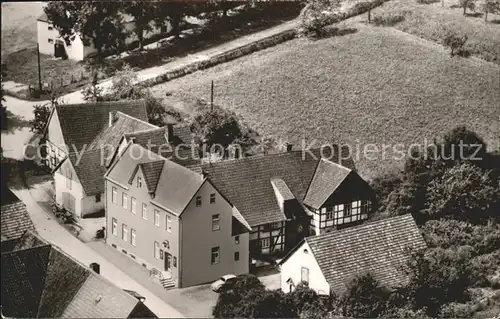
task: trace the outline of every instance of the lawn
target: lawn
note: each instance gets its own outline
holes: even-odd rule
[[[463,9],[457,6],[458,0],[444,0],[444,7],[442,7],[441,1],[429,5],[421,4],[417,4],[415,0],[394,0],[386,3],[382,6],[373,10],[372,17],[376,17],[380,15],[387,15],[411,11],[402,22],[398,23],[394,27],[402,31],[407,32],[432,41],[440,42],[447,30],[453,30],[462,35],[467,35],[468,39],[466,46],[467,50],[474,55],[495,63],[500,64],[500,15],[488,13],[488,22],[485,22],[480,7],[482,0],[477,2],[477,12],[472,12],[467,9],[467,16],[463,16]]]
[[[345,35],[315,41],[299,38],[236,60],[153,87],[154,94],[164,98],[167,91],[177,91],[210,101],[210,80],[215,81],[215,102],[240,114],[247,123],[261,134],[286,139],[298,146],[303,138],[310,140],[346,142],[352,145],[374,143],[380,148],[386,145],[418,143],[423,144],[426,137],[429,141],[460,124],[465,124],[483,137],[493,147],[499,147],[500,126],[499,122],[500,110],[500,66],[475,58],[452,58],[442,46],[399,31],[393,28],[373,27],[353,21],[347,21],[341,26],[349,31]],[[394,159],[388,150],[384,157],[379,152],[375,159],[370,155],[357,159],[357,166],[363,177],[368,178],[402,167],[403,160]]]
[[[87,80],[89,76],[85,71],[83,64],[69,59],[65,60],[47,55],[41,54],[40,59],[42,81],[49,84],[53,81],[54,87],[61,87],[61,78],[65,86],[72,82],[81,82],[82,74]],[[6,63],[7,73],[6,80],[27,84],[38,85],[38,67],[36,47],[22,50],[5,56],[1,63]]]
[[[1,49],[2,57],[7,54],[28,48],[36,46],[37,40],[37,19],[42,13],[42,2],[2,2],[1,5],[2,16],[1,29]]]

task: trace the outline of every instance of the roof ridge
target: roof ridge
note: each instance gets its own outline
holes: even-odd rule
[[[337,166],[342,169],[349,171],[347,172],[352,172],[352,169],[349,168],[343,165],[330,160],[330,159],[325,158],[321,157],[320,160],[322,160],[330,164],[333,164]]]
[[[131,136],[137,134],[145,133],[147,132],[158,131],[162,130],[163,131],[166,129],[162,127],[158,127],[156,126],[153,128],[147,129],[135,131],[134,132],[124,133],[125,136]]]
[[[84,107],[93,106],[116,105],[125,104],[129,104],[135,102],[145,102],[145,99],[138,99],[136,100],[129,100],[109,101],[92,102],[84,103],[59,103],[54,106],[57,108],[61,108],[81,106],[86,106]]]
[[[134,117],[119,110],[117,110],[115,111],[117,115],[121,115],[137,121],[143,123],[152,127],[152,129],[158,128],[157,126],[145,121]]]
[[[415,221],[410,213],[394,216],[373,221],[369,221],[360,225],[345,228],[327,233],[322,234],[314,236],[310,236],[305,238],[306,241],[311,241],[319,240],[325,238],[334,237],[341,234],[357,231],[359,231],[359,229],[366,228],[370,226],[381,224],[384,222],[395,220],[402,220],[406,219],[411,218],[414,223]]]

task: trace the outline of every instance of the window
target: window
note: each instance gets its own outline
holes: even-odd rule
[[[142,218],[145,220],[147,220],[147,205],[143,203],[142,206]]]
[[[239,261],[239,252],[235,252],[234,255],[234,259],[235,261]]]
[[[268,248],[270,245],[270,238],[262,238],[264,239],[260,239],[260,244],[261,248]]]
[[[171,216],[167,215],[166,215],[166,230],[169,232],[171,232],[172,227],[172,223]]]
[[[199,207],[202,205],[202,200],[201,196],[197,196],[196,199],[196,206]]]
[[[128,229],[126,224],[122,224],[122,240],[127,241],[128,241]]]
[[[117,236],[117,220],[114,218],[112,218],[112,234],[116,236]]]
[[[52,43],[51,44],[53,43],[53,39],[48,38],[48,43]]]
[[[53,26],[52,25],[48,25],[48,29],[49,31],[53,30]]]
[[[72,189],[72,172],[73,171],[69,170],[68,171],[66,182],[66,188],[70,190]]]
[[[112,187],[112,203],[118,204],[117,203],[117,189],[114,187]]]
[[[215,193],[211,193],[213,194],[210,194],[210,202],[211,204],[215,203]]]
[[[213,247],[211,250],[211,263],[212,265],[217,264],[220,262],[220,247]]]
[[[131,197],[131,209],[132,213],[136,214],[136,199],[133,197]]]
[[[96,194],[95,197],[95,201],[96,203],[101,202],[101,194]]]
[[[155,240],[154,245],[154,258],[156,259],[160,259],[160,246],[159,242],[156,242]]]
[[[136,246],[136,231],[135,229],[131,229],[131,244],[132,246]]]
[[[123,192],[122,195],[122,207],[125,209],[129,208],[128,207],[128,198],[127,194]]]
[[[154,222],[155,226],[160,226],[160,216],[159,211],[155,209],[154,212]]]
[[[304,282],[309,283],[309,270],[308,268],[302,267],[301,270],[301,281]]]
[[[344,217],[350,217],[352,212],[351,209],[351,207],[352,209],[351,204],[347,204],[343,205],[345,206],[345,212]]]
[[[326,210],[326,220],[333,220],[334,218],[334,216],[333,207],[327,207]]]
[[[168,31],[167,26],[163,25],[162,25],[160,30],[162,34],[163,33],[167,33]]]
[[[363,201],[362,204],[362,214],[367,214],[371,212],[371,201],[367,200],[368,201]]]
[[[239,235],[238,235],[236,236],[235,237],[235,244],[239,244]]]
[[[352,214],[355,215],[359,215],[360,213],[361,201],[354,201],[352,204]]]
[[[281,222],[275,222],[277,223],[272,223],[271,225],[271,229],[277,229],[281,228],[282,225]]]
[[[219,231],[220,229],[220,214],[214,214],[216,215],[212,215],[212,231]]]
[[[137,178],[137,188],[141,188],[142,186],[142,179],[139,175]]]
[[[177,259],[174,255],[173,260],[173,266],[176,267],[177,267]]]

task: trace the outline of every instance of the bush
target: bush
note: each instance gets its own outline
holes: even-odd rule
[[[409,11],[400,11],[402,12],[397,12],[387,13],[375,16],[373,19],[373,24],[377,26],[393,26],[405,20],[407,15],[412,13]]]
[[[467,35],[460,35],[456,32],[451,30],[447,30],[447,31],[443,37],[442,41],[443,45],[450,48],[450,55],[453,56],[457,55],[462,56],[466,56],[467,52],[464,47],[468,39]]]
[[[473,313],[470,305],[468,304],[452,302],[441,307],[441,309],[439,313],[439,317],[442,318],[471,318]]]
[[[340,1],[336,0],[311,0],[304,9],[301,14],[302,16],[301,25],[298,31],[299,34],[315,38],[320,38],[326,36],[328,32],[324,28],[329,25],[339,21],[340,17],[334,12],[340,5]]]
[[[48,105],[40,105],[38,104],[33,106],[34,119],[30,121],[30,131],[39,134],[41,134],[44,130],[48,122],[51,111],[51,107]]]

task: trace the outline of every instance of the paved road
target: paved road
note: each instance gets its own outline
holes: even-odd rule
[[[123,289],[134,290],[146,298],[145,304],[159,317],[166,317],[183,318],[184,316],[170,305],[166,303],[112,264],[99,254],[82,243],[71,234],[38,205],[38,204],[27,189],[12,191],[24,202],[40,236],[56,246],[83,264],[88,265],[93,262],[100,264],[100,274],[104,277]]]

